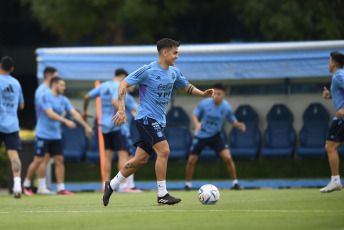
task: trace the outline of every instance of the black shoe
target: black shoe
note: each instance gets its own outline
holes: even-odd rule
[[[187,185],[185,185],[184,190],[187,191],[191,191],[191,187],[190,187]]]
[[[162,197],[158,197],[158,203],[159,205],[163,205],[167,204],[168,205],[173,205],[178,203],[181,202],[181,199],[173,197],[174,196],[171,196],[167,193],[166,195]]]
[[[232,187],[233,190],[243,190],[243,187],[242,187],[237,183],[233,185],[235,186]]]
[[[110,181],[108,179],[106,182],[105,180],[104,191],[103,198],[103,202],[104,206],[107,206],[109,202],[109,199],[113,192],[113,190],[110,185]]]
[[[14,193],[14,198],[16,199],[20,199],[21,197],[21,193]]]

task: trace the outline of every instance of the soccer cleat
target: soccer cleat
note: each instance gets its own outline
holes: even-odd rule
[[[187,191],[191,191],[191,187],[190,187],[187,185],[185,185],[184,190]]]
[[[182,201],[180,200],[182,199],[176,198],[172,196],[167,193],[166,195],[162,197],[158,197],[158,199],[157,200],[159,205],[173,205],[178,203]]]
[[[235,186],[232,187],[233,190],[243,190],[243,187],[242,187],[237,183],[233,185]]]
[[[62,191],[58,191],[57,194],[60,195],[74,195],[74,193],[66,190],[60,190]]]
[[[27,187],[23,187],[23,191],[25,195],[26,194],[28,196],[34,196],[34,194],[31,188]]]
[[[104,188],[103,201],[103,205],[106,206],[107,206],[109,202],[109,198],[110,198],[114,190],[112,189],[110,185],[110,181],[108,179],[106,182],[105,180]]]
[[[342,187],[342,185],[339,181],[339,183],[335,183],[331,181],[326,187],[320,189],[320,192],[325,193],[329,193],[333,191],[337,191],[336,190],[340,191]]]
[[[21,198],[21,193],[14,193],[14,198],[17,199]]]
[[[37,193],[37,194],[44,195],[53,195],[56,193],[54,192],[53,192],[46,188],[38,188]]]

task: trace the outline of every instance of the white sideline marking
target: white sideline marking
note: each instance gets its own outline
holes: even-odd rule
[[[332,210],[253,210],[245,209],[243,210],[105,210],[96,210],[80,211],[74,210],[56,211],[58,210],[46,211],[41,210],[33,211],[19,211],[22,213],[100,213],[115,212],[119,212],[124,213],[122,212],[147,213],[153,213],[174,212],[247,212],[268,213],[343,213],[344,211],[344,210],[340,210],[336,211]],[[0,212],[0,214],[8,214],[11,212]]]

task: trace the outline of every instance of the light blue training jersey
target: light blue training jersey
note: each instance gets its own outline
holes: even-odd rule
[[[116,111],[112,103],[112,99],[118,99],[118,87],[120,83],[119,81],[114,81],[110,80],[112,81],[107,81],[100,84],[100,86],[95,88],[88,92],[88,94],[91,98],[95,98],[99,96],[100,96],[101,100],[101,129],[102,133],[106,134],[110,132],[117,131],[121,129],[120,127],[115,127],[113,123],[111,120],[116,113]]]
[[[223,124],[226,119],[231,123],[237,120],[233,112],[231,105],[227,101],[223,100],[221,104],[218,106],[215,105],[213,98],[208,98],[203,100],[194,111],[194,113],[200,120],[198,121],[202,122],[201,129],[200,131],[195,133],[195,136],[199,138],[209,138],[215,135],[222,130]]]
[[[127,136],[130,136],[130,132],[131,122],[133,118],[132,114],[132,110],[136,108],[137,107],[137,103],[135,101],[133,96],[129,94],[127,94],[125,100],[125,109],[127,120],[128,121],[121,126],[124,134]]]
[[[47,109],[52,109],[56,113],[62,117],[64,111],[70,112],[73,108],[68,98],[62,95],[54,96],[51,91],[41,95],[40,104],[42,107],[42,112],[38,118],[36,127],[35,132],[36,130],[36,137],[44,139],[52,140],[61,139],[61,122],[49,118],[45,111]]]
[[[42,105],[40,103],[40,99],[42,95],[50,91],[50,88],[44,84],[40,84],[42,85],[39,85],[35,92],[35,96],[34,100],[35,106],[36,120],[38,120],[38,117],[42,114],[43,110],[42,109]]]
[[[344,106],[344,69],[338,69],[332,78],[331,87],[330,89],[332,97],[332,101],[334,105],[335,109],[336,112]],[[334,120],[338,120],[337,115],[336,117],[335,115]]]
[[[19,131],[19,124],[17,112],[18,110],[18,105],[24,103],[24,100],[22,92],[21,86],[18,80],[9,75],[0,75],[0,133],[11,133]]]
[[[131,86],[139,83],[140,101],[136,115],[135,120],[142,119],[151,118],[157,121],[162,127],[166,127],[166,112],[168,103],[172,94],[173,88],[175,87],[179,89],[184,88],[189,84],[180,71],[176,66],[169,66],[169,68],[166,72],[156,61],[149,64],[150,65],[145,65],[131,74],[125,78],[125,81]]]

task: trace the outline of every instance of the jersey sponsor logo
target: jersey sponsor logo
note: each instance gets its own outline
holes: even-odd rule
[[[9,100],[13,101],[15,97],[13,88],[11,84],[9,84],[8,87],[7,87],[3,90],[2,97],[5,100]]]
[[[137,79],[142,73],[143,73],[152,67],[148,66],[145,66],[141,68],[134,73],[134,77],[135,75]]]
[[[172,90],[173,86],[173,83],[169,83],[165,85],[161,84],[159,84],[157,88],[158,90],[162,90],[167,91],[168,90]]]
[[[162,102],[156,101],[156,105],[166,105],[170,102]]]

